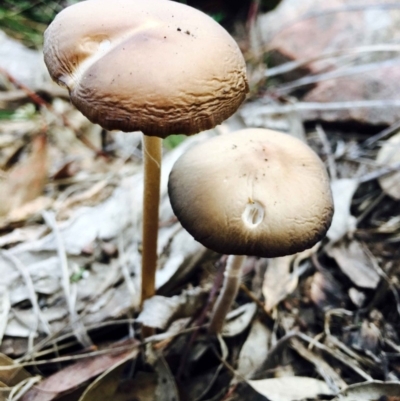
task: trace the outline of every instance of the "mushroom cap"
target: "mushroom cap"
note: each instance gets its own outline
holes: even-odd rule
[[[172,207],[183,227],[198,241],[208,248],[223,254],[253,255],[263,257],[276,257],[292,254],[311,247],[323,238],[331,223],[333,212],[333,204],[328,175],[322,162],[313,150],[303,142],[287,134],[264,129],[247,129],[213,138],[189,150],[177,160],[170,174],[168,190]]]
[[[73,5],[60,12],[46,30],[44,38],[44,59],[51,76],[58,83],[68,88],[72,103],[90,120],[106,128],[127,131],[142,130],[146,135],[164,137],[172,134],[182,133],[190,135],[217,125],[234,113],[244,99],[248,89],[244,59],[235,41],[220,25],[207,15],[189,6],[172,1],[160,0],[88,0]]]

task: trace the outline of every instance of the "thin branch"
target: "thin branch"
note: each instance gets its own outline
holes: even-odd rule
[[[398,66],[400,63],[400,59],[395,59],[387,60],[380,62],[370,63],[359,65],[357,65],[324,73],[306,76],[302,78],[280,85],[271,89],[279,95],[283,95],[288,93],[302,86],[313,84],[328,80],[345,77],[353,75],[357,75],[387,67]]]
[[[342,110],[346,110],[358,108],[374,108],[378,109],[385,108],[400,108],[400,100],[394,99],[388,99],[386,100],[359,100],[353,101],[331,102],[299,102],[291,104],[279,105],[272,105],[264,104],[259,106],[255,114],[260,115],[264,115],[287,114],[296,111],[319,111]]]
[[[365,53],[386,52],[400,52],[400,45],[394,44],[374,44],[376,45],[363,46],[352,48],[342,49],[334,51],[326,52],[322,53],[318,55],[298,60],[299,61],[292,61],[279,65],[275,67],[269,68],[265,71],[265,77],[269,78],[290,72],[307,65],[313,62],[320,61],[325,59],[336,58],[341,56],[352,55],[356,55]]]

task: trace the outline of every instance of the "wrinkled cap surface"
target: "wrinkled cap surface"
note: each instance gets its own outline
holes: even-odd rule
[[[248,90],[244,59],[236,43],[222,27],[206,14],[183,4],[167,0],[88,0],[70,6],[57,15],[46,31],[44,41],[44,58],[50,74],[55,81],[69,89],[71,100],[78,109],[93,122],[106,128],[127,131],[141,130],[148,135],[164,137],[171,134],[193,134],[213,127],[229,117],[243,101]]]
[[[173,210],[185,229],[198,241],[207,247],[219,253],[275,257],[292,254],[311,247],[323,238],[331,223],[333,212],[333,202],[327,173],[322,162],[313,150],[301,141],[289,135],[265,129],[247,129],[221,136],[215,137],[191,149],[179,158],[172,169],[169,180],[169,195]]]

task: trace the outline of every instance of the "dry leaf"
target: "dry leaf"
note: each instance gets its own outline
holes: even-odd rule
[[[52,199],[42,196],[40,196],[33,200],[23,204],[22,205],[11,210],[7,217],[5,221],[2,225],[6,226],[11,224],[20,223],[40,213],[44,210],[49,208],[53,203]]]
[[[321,353],[316,350],[308,348],[299,340],[294,337],[291,341],[291,345],[294,350],[301,356],[306,360],[313,364],[316,370],[323,379],[324,379],[328,386],[332,390],[336,393],[340,390],[347,387],[346,382],[342,379],[340,375],[323,357]]]
[[[18,243],[23,242],[35,241],[43,235],[47,229],[44,225],[30,225],[23,227],[14,229],[10,233],[0,236],[0,248],[7,246],[14,245]]]
[[[327,249],[327,253],[333,258],[335,259],[343,273],[347,275],[353,283],[359,287],[373,289],[377,288],[380,281],[380,276],[376,270],[373,263],[368,256],[359,242],[353,240],[349,242],[344,241]]]
[[[78,361],[47,378],[29,391],[22,399],[22,401],[52,401],[63,393],[73,390],[87,381],[109,369],[115,365],[130,358],[134,358],[137,354],[136,350],[129,349],[122,351],[116,351],[112,353],[101,355]],[[117,344],[120,345],[128,345],[128,342]]]
[[[24,160],[20,162],[8,172],[6,179],[0,183],[0,192],[2,196],[2,201],[0,204],[0,216],[4,216],[14,209],[19,207],[28,202],[33,200],[42,194],[47,178],[48,167],[47,166],[47,150],[46,137],[43,135],[37,135],[32,141],[32,149],[30,155]]]
[[[319,395],[334,395],[331,389],[323,381],[307,377],[300,377],[296,376],[294,377],[283,377],[270,379],[256,380],[249,380],[248,383],[257,391],[272,401],[298,401],[307,398],[314,399]]]
[[[283,300],[296,289],[298,282],[298,278],[297,274],[292,274],[291,269],[292,263],[296,256],[297,255],[286,256],[272,259],[269,261],[263,284],[262,290],[265,300],[265,307],[267,311],[271,311],[277,304]]]
[[[400,382],[387,382],[375,381],[373,382],[367,382],[351,385],[341,392],[338,397],[332,401],[374,401],[388,399],[385,397],[397,397],[389,400],[395,401],[399,400],[400,390]]]
[[[203,290],[198,287],[196,288],[181,292],[182,294],[171,297],[167,297],[155,295],[144,302],[143,309],[136,321],[145,325],[146,326],[165,330],[172,321],[178,318],[193,316],[204,304],[208,294]]]
[[[238,308],[229,312],[227,316],[223,327],[222,332],[223,337],[232,337],[237,335],[241,333],[248,328],[257,310],[257,305],[254,303],[246,303]]]
[[[114,395],[121,381],[121,376],[126,363],[130,360],[135,359],[139,352],[138,348],[132,352],[127,358],[117,362],[100,376],[92,383],[86,388],[79,401],[95,401],[99,400],[106,401],[114,401]]]
[[[153,366],[155,370],[158,375],[157,386],[155,394],[155,399],[158,401],[179,401],[179,394],[174,377],[171,372],[169,367],[163,356],[160,354],[157,361]]]
[[[310,290],[309,297],[318,308],[322,310],[335,308],[339,307],[343,307],[345,302],[345,295],[341,285],[334,277],[329,271],[324,269],[324,270],[320,272],[316,272],[310,280]]]
[[[352,336],[351,346],[355,349],[368,354],[370,353],[378,355],[380,348],[380,343],[382,339],[382,334],[378,327],[372,322],[364,320],[361,325],[361,326]]]
[[[11,305],[9,296],[9,292],[5,286],[0,285],[0,344],[2,343],[3,337],[5,332]]]
[[[253,323],[248,336],[240,352],[239,357],[237,370],[240,375],[249,380],[255,372],[262,366],[263,362],[267,359],[272,333],[268,328],[257,319]]]
[[[378,164],[386,166],[393,166],[400,163],[400,132],[399,132],[386,141],[379,151],[376,160]],[[378,179],[378,181],[381,187],[386,194],[397,200],[400,200],[400,172],[398,171],[383,176]]]
[[[332,223],[326,235],[332,242],[336,242],[348,232],[354,232],[356,221],[355,217],[351,215],[350,209],[353,196],[358,187],[359,184],[357,179],[338,179],[331,182],[334,205],[334,213]]]
[[[111,196],[114,188],[113,185],[109,185],[108,180],[104,180],[96,183],[86,190],[73,195],[62,201],[55,204],[54,208],[57,212],[60,219],[65,219],[72,215],[74,209],[75,209],[79,206],[95,206],[99,204],[104,201]]]
[[[31,376],[26,370],[17,364],[10,358],[5,355],[0,353],[0,382],[9,387],[15,386],[15,385]],[[2,367],[6,367],[6,369],[2,369]],[[12,368],[9,366],[16,366]]]

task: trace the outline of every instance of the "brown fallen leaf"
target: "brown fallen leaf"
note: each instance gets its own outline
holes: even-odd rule
[[[87,387],[82,395],[79,399],[79,401],[95,401],[100,399],[104,401],[111,400],[115,400],[115,394],[121,382],[121,376],[126,365],[129,360],[136,358],[139,352],[139,349],[135,349],[127,358],[123,359],[116,363],[97,378]]]
[[[0,182],[0,191],[1,195],[0,210],[0,216],[4,216],[14,209],[19,207],[24,204],[35,199],[42,194],[47,178],[48,169],[47,160],[47,144],[45,135],[36,135],[32,141],[32,149],[30,154],[26,159],[15,165],[7,174],[5,180]]]
[[[113,353],[101,355],[78,361],[54,374],[32,388],[29,392],[25,394],[21,401],[50,401],[55,399],[62,394],[75,389],[87,381],[101,374],[112,367],[121,363],[121,362],[130,358],[135,358],[137,354],[137,349],[133,346],[137,343],[133,340],[131,348],[120,351],[116,351]],[[130,345],[126,342],[123,344],[119,343],[118,345]]]
[[[53,204],[53,200],[49,197],[39,196],[33,200],[23,204],[11,210],[4,221],[0,220],[0,228],[4,227],[5,228],[9,225],[21,223],[34,216],[40,214],[44,210],[48,208]]]
[[[10,358],[5,355],[0,353],[0,381],[3,386],[7,386],[11,387],[28,378],[31,375],[27,371],[18,365],[14,363],[14,361]],[[15,365],[15,367],[10,369],[10,367]]]

